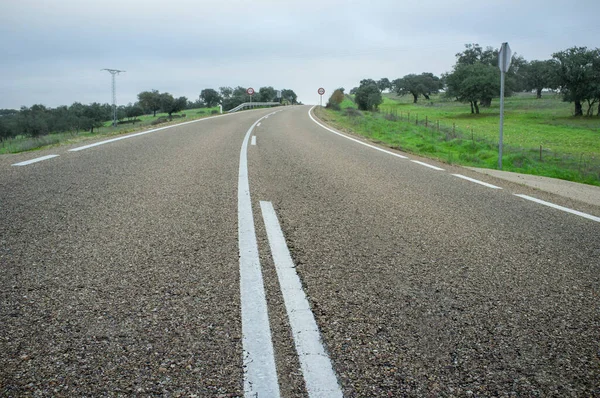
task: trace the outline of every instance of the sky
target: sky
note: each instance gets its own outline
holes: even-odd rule
[[[368,1],[336,0],[179,0],[171,2],[163,0],[0,0],[0,108],[17,108],[39,104],[54,107],[73,103],[112,102],[111,75],[102,68],[126,70],[117,79],[117,103],[124,104],[136,101],[139,92],[153,89],[196,100],[202,89],[240,86],[258,89],[264,85],[295,90],[301,102],[314,105],[319,102],[318,87],[325,88],[324,102],[338,86],[348,91],[363,79],[398,78],[410,73],[432,72],[437,75],[450,71],[455,62],[455,54],[462,51],[466,42],[499,48],[502,42],[508,42],[512,50],[529,60],[550,58],[553,53],[573,46],[600,47],[599,1],[514,0],[372,0]]]

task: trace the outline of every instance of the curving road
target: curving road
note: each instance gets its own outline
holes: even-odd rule
[[[600,208],[452,166],[381,148],[324,128],[309,114],[310,106],[244,112],[195,122],[90,146],[66,146],[0,158],[0,396],[115,396],[138,395],[245,397],[498,396],[600,396]]]

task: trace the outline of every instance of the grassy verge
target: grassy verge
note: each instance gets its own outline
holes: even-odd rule
[[[155,118],[153,115],[145,115],[138,118],[140,120],[133,124],[120,124],[116,127],[112,127],[112,121],[105,122],[104,126],[94,129],[94,134],[87,131],[73,132],[59,132],[37,137],[19,136],[0,142],[0,154],[12,153],[16,153],[41,149],[63,144],[70,144],[95,138],[112,136],[140,131],[147,129],[169,125],[202,118],[214,115],[213,111],[218,112],[218,107],[212,108],[189,109],[184,111],[179,114],[174,114],[172,120],[168,120],[168,114],[164,113],[157,113]]]
[[[361,135],[375,142],[404,151],[439,160],[447,163],[486,168],[497,169],[498,155],[497,143],[487,135],[492,133],[475,133],[475,128],[469,130],[448,124],[446,120],[454,120],[450,111],[439,124],[435,117],[427,117],[427,126],[425,126],[425,115],[420,111],[418,123],[414,109],[409,119],[408,110],[394,112],[394,108],[385,110],[385,106],[402,107],[402,103],[397,105],[388,99],[382,107],[384,111],[375,113],[357,111],[354,105],[340,111],[316,108],[318,117],[341,130]],[[577,140],[577,154],[544,150],[540,153],[540,148],[517,146],[514,142],[531,140],[530,136],[518,139],[505,141],[503,161],[503,170],[558,178],[600,186],[600,157],[593,152],[598,145],[590,147]],[[561,135],[577,135],[569,128],[563,125]],[[469,119],[470,124],[475,120],[481,120],[482,116]],[[600,134],[596,134],[596,140],[600,142]],[[497,134],[497,117],[494,125]],[[478,126],[486,126],[485,122]],[[588,142],[585,137],[582,142]],[[586,119],[583,124],[590,122]],[[408,108],[412,105],[403,105]]]

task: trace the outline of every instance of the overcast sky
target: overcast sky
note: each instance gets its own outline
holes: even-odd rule
[[[353,88],[364,78],[398,78],[410,73],[432,72],[438,75],[451,69],[457,53],[468,43],[498,47],[507,40],[512,49],[529,60],[550,58],[552,53],[573,46],[600,47],[600,1],[526,0],[372,0],[368,1],[336,0],[181,0],[173,1],[159,0],[0,0],[0,108],[17,108],[38,103],[53,107],[76,102],[112,102],[110,75],[101,68],[127,70],[117,77],[117,97],[119,105],[136,101],[138,92],[154,89],[195,100],[202,89],[229,86],[291,88],[298,94],[299,100],[309,104],[318,102],[317,88],[326,88],[326,97],[337,87]]]

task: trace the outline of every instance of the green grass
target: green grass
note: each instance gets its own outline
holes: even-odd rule
[[[158,124],[151,124],[160,118],[168,119],[168,114],[164,113],[157,113],[155,118],[153,115],[145,115],[138,117],[139,121],[134,124],[121,124],[116,127],[112,127],[112,121],[105,122],[103,126],[95,129],[93,134],[88,131],[72,132],[59,132],[37,137],[19,136],[0,142],[0,154],[13,153],[28,151],[37,150],[67,143],[69,144],[104,136],[111,136],[139,131],[146,129],[193,120],[205,117],[211,116],[213,110],[218,112],[218,107],[210,108],[189,109],[173,115],[173,120]],[[187,116],[181,117],[182,113]]]
[[[498,161],[498,115],[497,104],[477,115],[471,115],[469,106],[435,98],[431,102],[414,105],[403,97],[398,102],[387,97],[379,113],[362,112],[362,116],[350,116],[343,105],[340,112],[319,108],[316,113],[325,121],[343,130],[362,135],[376,142],[408,152],[440,160],[447,163],[496,169]],[[503,160],[503,170],[553,177],[600,186],[600,119],[596,117],[584,118],[569,117],[569,105],[555,98],[537,100],[527,95],[507,99],[505,109],[505,142]],[[428,127],[424,127],[426,115],[428,120]],[[540,161],[540,145],[542,145],[542,158]],[[438,132],[437,120],[441,124]],[[419,124],[414,123],[418,116]]]

